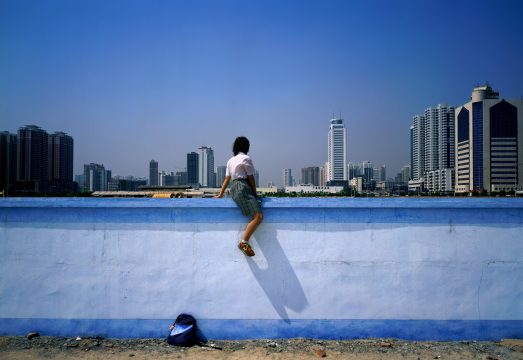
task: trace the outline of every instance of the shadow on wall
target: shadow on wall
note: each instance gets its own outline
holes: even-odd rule
[[[258,229],[253,237],[256,241],[257,247],[255,247],[256,255],[254,258],[248,258],[247,262],[253,274],[278,314],[285,322],[290,323],[287,308],[297,312],[301,312],[308,306],[308,302],[302,287],[289,261],[277,239],[276,232],[272,227]],[[263,259],[265,257],[266,267],[259,266],[264,263]]]

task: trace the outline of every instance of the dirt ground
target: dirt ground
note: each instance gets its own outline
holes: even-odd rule
[[[317,359],[323,357],[327,359],[360,359],[364,360],[387,359],[518,359],[523,360],[523,340],[505,340],[498,342],[481,342],[471,341],[449,342],[417,342],[392,339],[377,339],[342,341],[327,341],[308,339],[257,340],[241,341],[209,341],[202,346],[197,345],[190,348],[171,347],[161,339],[108,339],[98,338],[76,339],[49,337],[37,337],[30,340],[25,337],[0,337],[0,359],[28,360],[51,359],[65,360],[72,359],[109,359],[113,360],[158,359],[230,359],[234,360],[247,359],[253,360],[270,359]]]

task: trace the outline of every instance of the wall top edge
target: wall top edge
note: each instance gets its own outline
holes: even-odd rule
[[[420,209],[426,208],[457,209],[500,208],[523,209],[523,198],[264,198],[262,202],[262,209],[281,208],[332,208],[379,209],[384,208],[395,209],[409,208]],[[181,199],[120,198],[0,198],[0,208],[140,208],[230,208],[236,206],[232,199],[186,198]]]

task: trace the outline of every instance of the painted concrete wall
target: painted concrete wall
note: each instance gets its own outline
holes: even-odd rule
[[[179,313],[186,312],[195,316],[203,336],[213,339],[308,337],[336,339],[375,337],[395,337],[409,339],[490,339],[523,338],[523,201],[519,199],[264,199],[265,220],[251,241],[257,256],[248,259],[235,247],[247,221],[229,199],[0,199],[0,334],[23,334],[34,329],[45,335],[98,335],[108,337],[164,337],[170,323]]]

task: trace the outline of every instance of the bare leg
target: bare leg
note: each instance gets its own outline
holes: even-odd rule
[[[243,241],[249,241],[249,240],[251,236],[259,225],[260,225],[263,219],[263,215],[261,212],[257,212],[259,213],[256,213],[248,224],[245,230],[243,237]]]

